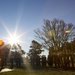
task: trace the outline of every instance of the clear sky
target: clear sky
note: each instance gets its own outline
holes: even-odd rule
[[[19,35],[23,33],[27,33],[20,38],[24,43],[21,44],[23,50],[24,49],[27,53],[29,49],[29,47],[30,45],[32,40],[35,39],[36,39],[35,36],[34,30],[37,28],[38,28],[42,27],[43,23],[43,19],[47,19],[52,20],[55,18],[63,19],[66,23],[71,23],[75,24],[75,0],[0,0],[0,38],[4,40],[6,40],[2,37],[6,37],[9,36],[7,32],[6,27],[10,32],[11,34],[14,33],[16,27],[17,29],[17,34]],[[45,51],[44,54],[47,54]]]

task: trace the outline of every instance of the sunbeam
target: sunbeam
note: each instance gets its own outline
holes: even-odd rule
[[[2,25],[9,35],[11,36],[11,34],[9,30],[6,25],[2,19],[0,19],[0,21]]]

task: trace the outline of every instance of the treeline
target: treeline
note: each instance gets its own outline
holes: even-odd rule
[[[67,42],[60,47],[58,51],[57,49],[57,51],[53,49],[53,47],[50,48],[50,51],[48,56],[47,57],[44,55],[40,55],[43,50],[39,49],[39,44],[41,46],[39,43],[33,40],[32,42],[33,46],[32,44],[33,47],[31,47],[31,48],[28,54],[30,57],[30,59],[29,60],[32,67],[44,67],[57,68],[69,69],[70,68],[75,68],[75,38],[73,41],[69,42]],[[35,44],[34,43],[37,43]],[[35,46],[34,45],[37,45]],[[35,47],[35,49],[34,48]]]

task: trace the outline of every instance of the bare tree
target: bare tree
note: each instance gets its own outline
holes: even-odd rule
[[[36,36],[38,38],[39,38],[44,48],[45,48],[50,51],[49,52],[52,50],[53,52],[53,50],[57,52],[57,51],[61,49],[59,48],[63,45],[61,44],[64,44],[69,41],[74,39],[72,38],[75,38],[75,26],[72,24],[71,23],[67,24],[62,20],[56,19],[52,20],[54,21],[44,20],[44,24],[42,28],[43,29],[39,29],[39,28],[35,30]],[[64,47],[65,49],[65,44]],[[65,50],[64,48],[63,50]]]

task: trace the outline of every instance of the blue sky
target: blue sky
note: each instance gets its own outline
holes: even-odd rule
[[[66,23],[71,23],[75,24],[75,0],[0,0],[0,38],[4,40],[6,40],[2,37],[7,37],[8,35],[7,30],[6,32],[5,25],[11,33],[14,33],[16,26],[17,28],[17,34],[19,35],[25,32],[27,33],[20,38],[23,42],[26,42],[26,45],[25,43],[21,44],[23,49],[27,52],[28,52],[29,48],[30,45],[32,40],[35,39],[36,39],[34,35],[35,35],[34,30],[37,28],[41,28],[43,24],[43,19],[47,19],[52,20],[55,18],[63,19]],[[44,54],[47,54],[47,52],[44,52]]]

